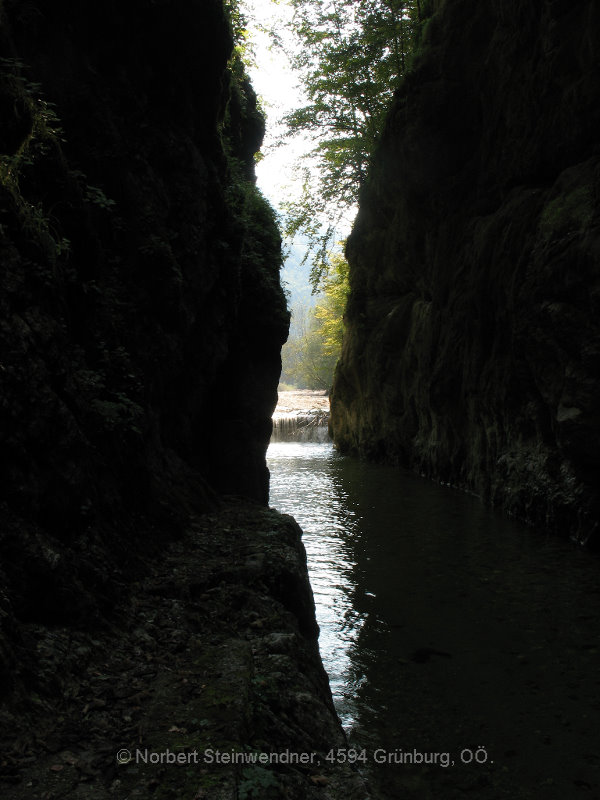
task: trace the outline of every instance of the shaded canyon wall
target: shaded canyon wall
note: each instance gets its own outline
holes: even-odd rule
[[[600,5],[592,0],[479,2],[471,0],[437,2],[412,68],[395,97],[347,247],[351,287],[342,357],[335,378],[332,403],[332,433],[341,449],[407,466],[427,476],[474,492],[492,504],[528,521],[586,541],[594,538],[598,520],[600,351],[599,320],[600,200]]]
[[[318,629],[300,530],[293,520],[267,508],[268,474],[265,458],[289,317],[279,279],[281,243],[273,212],[254,186],[254,155],[263,139],[263,120],[240,62],[232,57],[233,39],[222,0],[131,0],[90,5],[64,0],[0,0],[0,725],[0,797],[27,800],[33,796],[124,797],[236,797],[262,790],[291,798],[365,796],[362,781],[348,765],[332,765],[325,790],[302,765],[258,771],[254,785],[238,761],[176,770],[114,758],[119,747],[200,756],[208,745],[219,752],[324,751],[345,745],[318,650]]]
[[[56,622],[85,617],[110,597],[136,557],[152,553],[152,542],[181,527],[189,510],[210,508],[219,491],[239,494],[265,503],[269,493],[265,459],[280,368],[280,348],[287,334],[288,314],[279,282],[280,239],[272,211],[254,187],[253,156],[261,144],[264,126],[253,92],[239,65],[227,69],[234,41],[220,0],[80,4],[67,1],[22,3],[0,2],[0,439],[0,546],[6,615],[0,618]]]

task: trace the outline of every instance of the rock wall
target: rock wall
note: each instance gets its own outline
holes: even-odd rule
[[[327,763],[326,754],[346,745],[317,648],[318,629],[300,530],[293,521],[268,509],[266,454],[289,317],[279,279],[281,243],[273,212],[254,185],[254,155],[263,140],[263,120],[240,61],[232,56],[232,35],[222,0],[135,0],[91,5],[62,0],[0,0],[0,728],[0,796],[16,800],[57,796],[85,798],[174,797],[366,797],[363,782],[349,765]],[[134,763],[122,755],[129,748],[176,759]],[[284,761],[290,750],[308,761]],[[229,760],[206,760],[205,754],[217,752]]]
[[[525,520],[591,542],[598,523],[600,352],[599,319],[600,205],[600,6],[593,0],[507,0],[483,4],[473,0],[445,0],[426,23],[412,69],[397,92],[347,246],[351,286],[343,354],[335,378],[332,402],[332,432],[341,449],[402,464],[430,477],[480,494],[485,500]]]
[[[288,314],[279,281],[280,239],[272,211],[254,186],[253,155],[262,142],[263,124],[253,92],[238,62],[228,67],[234,42],[221,0],[139,0],[88,5],[62,0],[55,2],[0,2],[0,380],[1,386],[0,547],[8,620],[83,621],[110,600],[132,564],[152,551],[153,544],[182,527],[189,511],[210,508],[221,491],[267,502],[268,476],[265,459],[280,367],[280,348],[287,334]]]

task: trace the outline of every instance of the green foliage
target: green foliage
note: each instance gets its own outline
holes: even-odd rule
[[[253,281],[260,281],[263,285],[270,284],[272,291],[278,294],[280,290],[279,273],[283,260],[280,234],[275,213],[271,205],[252,180],[248,179],[245,164],[229,152],[228,157],[230,180],[226,193],[226,200],[238,225],[241,239],[240,261],[244,272],[253,275]],[[284,325],[287,325],[287,311]],[[270,311],[275,314],[274,308]]]
[[[246,66],[253,65],[254,55],[251,42],[249,37],[248,24],[246,17],[241,9],[239,0],[225,0],[224,4],[227,15],[230,21],[234,44],[234,49],[233,60],[238,61]]]
[[[238,796],[239,800],[261,800],[264,798],[275,798],[280,796],[281,788],[278,780],[274,774],[264,767],[252,765],[247,767],[242,770],[242,779],[238,786]]]
[[[592,190],[590,186],[584,185],[575,188],[568,192],[559,194],[546,205],[541,215],[539,225],[540,231],[544,237],[548,239],[566,234],[570,232],[578,232],[588,226],[593,220],[595,212]]]
[[[266,198],[254,184],[249,183],[246,188],[245,199],[242,218],[244,222],[246,233],[242,255],[247,259],[253,260],[274,258],[278,267],[282,264],[281,245],[281,240],[274,211]]]
[[[332,254],[329,259],[328,274],[323,283],[323,291],[314,309],[304,306],[294,309],[289,339],[282,349],[282,369],[281,382],[300,388],[313,389],[329,389],[332,385],[334,369],[341,351],[343,328],[343,314],[349,289],[348,284],[348,265],[342,254]]]
[[[349,271],[348,264],[344,256],[338,253],[332,255],[330,268],[326,277],[323,282],[324,300],[316,306],[315,315],[320,324],[318,330],[319,335],[322,341],[324,354],[328,356],[335,356],[337,362],[341,351],[343,332],[343,317],[349,290]]]
[[[228,178],[225,190],[225,199],[235,223],[240,244],[240,274],[247,277],[247,297],[281,297],[279,273],[283,260],[280,232],[274,210],[256,186],[252,156],[252,148],[259,149],[264,131],[264,118],[247,76],[244,64],[239,53],[234,51],[229,63],[230,94],[221,129],[221,138],[228,168]],[[282,301],[270,308],[271,321],[281,324],[282,329],[286,330],[290,318],[285,305]],[[231,238],[228,247],[235,239]]]
[[[107,210],[116,205],[115,201],[107,197],[102,189],[94,186],[88,185],[85,191],[85,200],[96,205],[102,209]]]
[[[15,129],[20,128],[20,140],[12,152],[0,153],[0,184],[7,192],[22,226],[27,235],[38,242],[52,263],[70,253],[71,241],[60,233],[58,223],[45,207],[47,201],[42,202],[33,196],[31,187],[24,193],[21,186],[26,184],[25,177],[30,179],[45,159],[61,160],[60,144],[65,141],[59,118],[54,104],[42,97],[42,85],[26,78],[27,67],[19,58],[1,58],[0,63],[0,79],[4,93],[13,98],[14,118],[4,121]],[[116,203],[107,197],[101,188],[88,185],[84,174],[77,170],[69,170],[70,177],[79,183],[84,200],[104,210],[110,210]]]
[[[292,321],[288,340],[282,349],[282,365],[281,382],[300,389],[329,389],[332,382],[333,373],[337,359],[335,356],[327,356],[324,351],[323,344],[318,332],[319,322],[316,317],[314,308],[298,307],[292,310]]]
[[[13,99],[16,119],[20,120],[23,128],[22,137],[13,153],[0,153],[0,184],[11,198],[16,212],[26,233],[39,243],[52,261],[68,252],[70,248],[69,240],[61,236],[54,230],[50,219],[40,202],[33,202],[22,195],[20,182],[25,170],[31,169],[39,161],[56,150],[63,139],[63,134],[54,105],[41,97],[41,85],[27,79],[24,74],[26,68],[23,62],[16,58],[1,58],[0,63],[0,78],[4,89]]]
[[[300,75],[307,103],[286,116],[287,137],[301,133],[314,139],[314,147],[308,158],[310,165],[305,169],[302,196],[287,203],[287,234],[291,237],[302,231],[310,240],[312,265],[311,281],[315,290],[327,270],[327,256],[340,225],[352,215],[357,202],[360,188],[366,177],[370,158],[379,135],[395,88],[404,72],[419,27],[421,9],[419,0],[356,0],[352,3],[344,3],[339,0],[327,3],[322,0],[291,0],[295,12],[293,25],[299,41],[299,48],[292,57],[292,63]]]

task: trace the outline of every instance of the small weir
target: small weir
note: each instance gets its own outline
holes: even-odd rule
[[[328,441],[328,429],[329,413],[317,410],[313,412],[291,413],[273,416],[273,429],[271,441],[276,442],[292,441],[319,442]]]
[[[273,423],[271,442],[326,442],[329,438],[328,432],[329,414],[329,399],[324,391],[288,391],[280,393],[278,404],[272,419]]]

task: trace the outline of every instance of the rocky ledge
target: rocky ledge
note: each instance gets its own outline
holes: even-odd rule
[[[16,668],[18,688],[12,705],[1,711],[2,728],[1,796],[7,800],[142,798],[290,798],[366,798],[362,778],[347,766],[328,763],[326,753],[345,744],[318,649],[318,630],[300,530],[292,518],[244,501],[227,500],[218,511],[197,517],[180,538],[167,546],[159,559],[152,556],[109,621],[91,631],[31,624],[22,630],[23,646],[37,658]]]

